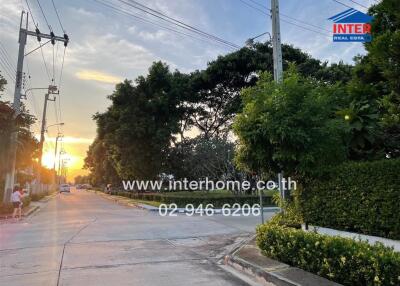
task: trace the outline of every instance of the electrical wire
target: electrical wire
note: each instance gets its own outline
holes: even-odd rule
[[[202,35],[211,38],[229,45],[235,48],[236,48],[240,49],[241,47],[231,42],[225,40],[209,33],[203,31],[198,28],[195,27],[185,23],[184,22],[171,17],[165,14],[142,4],[136,1],[132,0],[127,0],[130,2],[127,2],[123,0],[117,0],[120,2],[124,3],[129,6],[160,19],[166,22],[171,23],[182,28]]]
[[[0,55],[0,64],[3,68],[3,70],[6,76],[8,76],[9,79],[15,83],[15,77],[16,71],[15,67],[11,64],[10,58],[6,50],[5,51],[5,47],[3,51],[3,47],[1,44],[0,48],[1,47],[0,51],[2,52]],[[13,75],[14,73],[14,77]]]
[[[286,14],[279,12],[279,15],[295,21],[312,27],[323,31],[330,32],[332,32],[331,31],[320,27],[314,24],[298,19]],[[271,8],[258,2],[254,0],[247,0],[265,9],[268,9],[270,12],[271,14]],[[243,3],[245,1],[239,0]],[[265,12],[263,9],[261,12]],[[258,9],[257,9],[257,10],[261,11]],[[247,5],[246,2],[245,4]],[[253,6],[252,8],[254,8]]]
[[[174,33],[178,35],[189,37],[193,39],[209,43],[220,46],[228,47],[231,50],[237,50],[228,45],[208,39],[204,38],[199,38],[193,35],[188,34],[163,25],[161,24],[147,19],[132,13],[132,12],[126,10],[123,7],[115,5],[114,6],[99,0],[92,0],[95,2],[109,8],[110,9],[119,14],[135,18],[141,22],[149,24]]]
[[[38,28],[38,24],[34,19],[34,17],[28,1],[29,0],[25,0],[25,1],[27,5],[28,10],[30,13],[33,23],[36,28]]]
[[[52,45],[52,83],[54,86],[55,74],[55,56],[54,45]]]
[[[366,9],[368,9],[368,7],[360,3],[353,0],[348,0],[355,4],[360,6]]]
[[[55,119],[56,123],[58,124],[60,123],[58,110],[57,107],[57,99],[55,96],[54,105]],[[59,125],[57,125],[58,134],[60,131]]]
[[[52,0],[53,7],[57,16],[58,21],[63,32],[64,34],[65,32],[65,30],[62,24],[58,11],[55,4],[54,0]]]
[[[346,4],[340,1],[336,0],[331,0],[333,1],[344,6],[349,8],[353,8],[353,7]]]
[[[28,101],[30,101],[33,108],[34,115],[36,118],[40,118],[38,116],[38,109],[35,97],[34,91],[32,90],[29,91],[31,95],[28,95],[26,89],[25,92],[26,95],[28,99]],[[28,58],[25,59],[26,65],[28,78],[27,83],[28,89],[31,89],[32,87],[31,72],[30,74],[29,62]],[[35,121],[34,126],[35,124],[35,132],[38,132],[40,129],[40,125],[38,121]]]
[[[15,83],[15,80],[11,74],[13,74],[8,70],[7,66],[4,63],[0,57],[0,66],[4,67],[3,68],[3,70],[5,74],[6,75],[10,78],[9,79]]]
[[[51,79],[47,64],[45,59],[42,47],[41,45],[40,48],[41,54],[45,69],[49,82],[52,82]]]
[[[297,27],[311,32],[319,34],[328,38],[330,38],[328,34],[323,33],[301,25],[296,23],[294,23],[285,19],[280,19],[281,21]],[[245,0],[240,0],[242,3],[264,14],[264,15],[271,16],[271,14],[250,4],[244,1]]]
[[[10,69],[12,71],[16,74],[16,68],[12,62],[11,58],[3,44],[0,41],[0,57],[2,54],[7,65]]]
[[[61,88],[63,76],[63,72],[65,59],[66,51],[66,47],[64,47],[64,51],[63,54],[61,67],[60,72],[60,74],[58,86],[59,93],[58,100],[59,118],[60,121],[62,121],[62,117],[61,100]]]
[[[52,30],[51,26],[50,26],[46,16],[41,5],[39,0],[37,0],[38,5],[40,9],[44,19],[47,25],[50,30],[51,32]]]

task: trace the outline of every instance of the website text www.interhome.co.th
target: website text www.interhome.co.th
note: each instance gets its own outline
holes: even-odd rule
[[[250,181],[246,180],[240,181],[236,180],[218,181],[209,180],[207,177],[206,179],[197,181],[185,179],[179,180],[170,180],[166,181],[156,180],[123,180],[122,183],[125,191],[143,191],[147,190],[160,191],[196,191],[205,190],[209,191],[218,190],[241,191],[258,190],[274,190],[278,189],[278,182],[272,180],[264,181],[261,180],[257,181]],[[295,190],[297,187],[297,182],[289,177],[281,179],[281,189],[286,190]]]

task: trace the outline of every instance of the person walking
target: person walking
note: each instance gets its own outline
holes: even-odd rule
[[[11,200],[14,208],[12,217],[15,219],[18,213],[19,216],[19,219],[21,219],[22,215],[22,195],[20,191],[18,186],[15,186],[13,190],[13,192],[11,196]]]

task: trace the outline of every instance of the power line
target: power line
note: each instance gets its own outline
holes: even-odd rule
[[[117,0],[120,2],[124,3],[129,6],[139,10],[147,14],[151,15],[169,23],[171,23],[182,28],[201,35],[211,38],[229,45],[235,48],[236,48],[240,49],[241,47],[231,42],[225,40],[209,33],[203,31],[193,26],[187,24],[182,21],[178,20],[167,15],[163,13],[153,9],[138,2],[133,0],[129,0],[129,3],[123,0]]]
[[[34,17],[28,1],[29,0],[25,0],[25,1],[27,5],[28,10],[30,14],[35,27],[38,28],[38,24],[34,19]]]
[[[346,4],[340,1],[336,0],[331,0],[333,1],[344,6],[349,8],[353,8],[353,7]]]
[[[114,6],[99,0],[92,0],[110,9],[114,10],[114,12],[127,16],[132,17],[140,21],[140,22],[147,23],[165,30],[170,31],[176,34],[192,38],[193,39],[213,44],[218,44],[216,45],[227,47],[232,50],[236,50],[230,46],[227,46],[226,44],[219,42],[211,40],[213,39],[204,38],[200,38],[196,37],[193,35],[182,32],[169,27],[167,27],[161,24],[147,19],[132,13],[132,12],[128,11],[124,8],[120,6],[114,5]]]
[[[52,82],[54,85],[55,75],[55,57],[54,44],[52,47]]]
[[[61,100],[61,89],[63,73],[65,59],[66,51],[66,47],[64,47],[64,51],[63,54],[61,67],[60,72],[59,82],[58,87],[59,92],[58,101],[59,119],[60,120],[62,121],[62,117]]]
[[[40,9],[44,19],[45,19],[45,21],[50,30],[51,32],[52,30],[51,26],[50,26],[46,16],[41,5],[39,0],[37,0],[38,5]]]
[[[37,105],[34,92],[33,90],[30,90],[31,96],[27,95],[26,89],[25,88],[25,93],[32,104],[33,109],[35,117],[38,118],[39,118],[38,114],[37,110],[38,111]],[[32,87],[31,72],[30,74],[29,61],[27,57],[26,59],[26,65],[28,77],[27,86],[28,84],[28,89],[31,89]],[[35,121],[34,125],[36,125],[37,130],[35,130],[35,132],[39,132],[40,128],[39,122],[37,121]]]
[[[279,15],[298,22],[312,27],[323,31],[330,32],[329,30],[322,28],[314,24],[298,19],[286,14],[279,12]],[[249,1],[271,12],[271,8],[258,2],[254,0],[247,0]],[[253,6],[251,6],[247,3],[246,3],[242,0],[240,0],[240,1],[248,6],[253,8],[267,15],[271,15],[264,12],[266,11]]]
[[[305,30],[319,34],[326,37],[330,38],[328,34],[323,33],[301,25],[296,23],[294,23],[285,19],[280,19],[281,21],[297,27]],[[248,3],[243,0],[240,0],[242,3],[264,14],[264,15],[271,16],[271,14]]]
[[[0,53],[1,51],[0,58],[0,64],[3,68],[4,73],[8,76],[11,81],[15,82],[15,78],[12,74],[16,74],[16,70],[14,66],[11,63],[11,59],[7,51],[1,42],[0,43]]]
[[[368,9],[368,7],[360,3],[353,0],[348,0],[355,4],[367,9]]]
[[[47,76],[49,80],[49,82],[52,82],[49,71],[48,70],[47,64],[45,59],[42,47],[42,44],[40,47],[41,54],[45,69]]]
[[[62,24],[58,11],[55,4],[54,0],[52,0],[53,7],[57,16],[58,21],[63,32],[65,33],[65,30]]]
[[[0,53],[2,53],[7,64],[10,69],[15,73],[16,73],[16,68],[11,58],[3,44],[0,41]]]
[[[10,77],[11,78],[13,79],[13,77],[9,75],[16,74],[16,72],[10,65],[7,59],[2,57],[0,57],[0,60],[2,64],[4,71],[7,72],[7,73]]]
[[[3,68],[3,70],[7,76],[8,76],[11,81],[15,82],[15,81],[14,77],[13,77],[11,72],[9,71],[7,67],[4,63],[0,57],[0,66],[4,67]]]

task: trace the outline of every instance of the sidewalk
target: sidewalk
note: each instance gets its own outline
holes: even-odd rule
[[[22,212],[22,216],[24,217],[28,217],[29,216],[40,208],[40,207],[31,203],[28,207],[24,208],[23,208]],[[0,214],[0,220],[4,220],[12,218],[12,211],[11,213],[5,214]]]
[[[36,202],[30,202],[29,206],[23,208],[22,211],[22,217],[28,217],[40,209],[40,206],[44,203],[46,203],[57,195],[56,191],[55,193],[49,195]],[[0,220],[4,220],[11,219],[12,217],[12,212],[5,214],[0,214]]]
[[[292,267],[288,265],[264,256],[256,245],[254,236],[251,240],[245,243],[230,254],[226,256],[224,261],[226,265],[230,266],[239,271],[251,276],[263,284],[272,283],[278,286],[337,286],[341,285],[321,277],[295,267]]]

